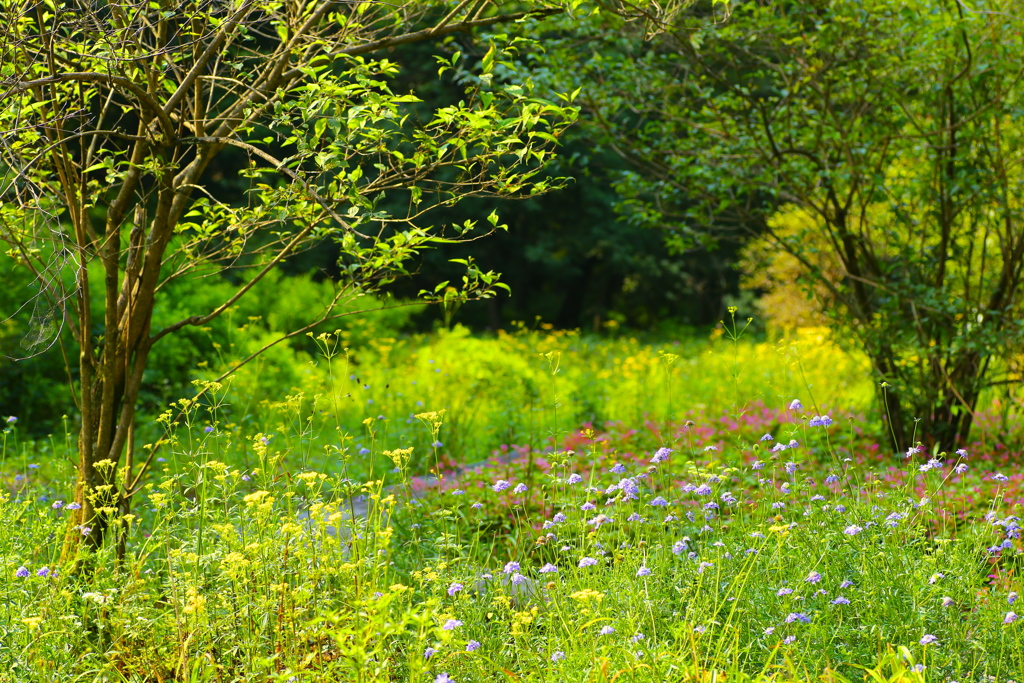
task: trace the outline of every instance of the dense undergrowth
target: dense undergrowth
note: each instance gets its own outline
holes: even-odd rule
[[[72,576],[60,559],[70,467],[60,461],[61,441],[21,441],[15,420],[4,431],[0,551],[0,680],[9,681],[758,681],[1010,681],[1024,670],[1024,655],[1017,617],[1020,477],[994,423],[978,432],[986,438],[952,454],[922,448],[895,455],[877,433],[855,360],[809,338],[796,345],[726,343],[688,356],[622,339],[602,347],[571,335],[523,333],[484,353],[482,340],[452,333],[416,350],[361,355],[358,401],[350,388],[291,396],[256,422],[233,404],[247,395],[240,387],[210,387],[209,399],[180,403],[161,420],[169,429],[154,456],[155,470],[128,517],[112,512],[108,545],[88,562],[93,571]],[[332,338],[321,338],[331,360],[316,371],[351,382]],[[531,381],[537,396],[532,410],[521,394]],[[585,403],[600,406],[601,420],[587,419]],[[114,556],[123,534],[124,558]]]

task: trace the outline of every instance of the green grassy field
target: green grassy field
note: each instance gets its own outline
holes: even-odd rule
[[[27,442],[13,420],[3,432],[0,561],[4,607],[0,615],[0,681],[769,681],[1011,681],[1024,670],[1024,655],[1017,616],[1020,480],[1013,454],[992,419],[966,451],[893,453],[880,432],[865,364],[813,330],[783,344],[719,338],[648,344],[628,338],[601,340],[541,330],[479,339],[457,330],[428,337],[377,340],[358,347],[328,336],[319,340],[324,355],[282,396],[264,397],[259,367],[247,369],[230,385],[211,388],[204,400],[180,402],[151,426],[154,469],[127,517],[111,511],[111,538],[84,573],[72,577],[60,559],[71,476],[66,438]],[[119,537],[124,538],[124,559],[115,557]]]

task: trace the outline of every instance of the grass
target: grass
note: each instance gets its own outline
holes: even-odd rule
[[[856,380],[858,361],[810,338],[795,346],[729,340],[649,348],[626,338],[603,345],[576,336],[527,332],[488,342],[458,333],[358,354],[362,396],[346,386],[345,353],[323,338],[330,361],[310,370],[309,386],[250,415],[232,402],[248,395],[243,382],[167,414],[162,460],[128,518],[111,519],[127,548],[123,562],[114,559],[112,541],[93,559],[91,576],[68,577],[58,563],[68,485],[59,442],[22,442],[14,422],[3,432],[0,558],[0,681],[688,681],[900,681],[1010,681],[1024,670],[1020,623],[1013,621],[1020,552],[1018,519],[1021,482],[1008,449],[980,442],[963,454],[893,454],[875,438],[864,385]],[[352,516],[355,496],[369,497],[368,514]],[[828,411],[833,424],[813,427],[811,418]]]

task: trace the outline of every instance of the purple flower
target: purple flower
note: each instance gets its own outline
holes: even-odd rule
[[[769,627],[764,630],[764,635],[771,635],[775,632],[775,627]]]
[[[496,492],[501,492],[511,487],[511,485],[507,480],[499,479],[493,484],[492,489]]]
[[[71,510],[76,510],[81,509],[81,505],[76,502],[72,502],[72,503],[67,504],[66,509]]]
[[[518,571],[522,568],[519,563],[514,561],[511,561],[507,563],[502,571],[506,574],[511,574]]]
[[[758,460],[757,460],[752,463],[751,468],[754,470],[760,470],[764,467],[764,463]]]
[[[825,483],[830,484],[835,483],[839,481],[839,477],[835,474],[831,474],[825,478]]]
[[[682,540],[675,542],[672,548],[672,552],[677,555],[680,555],[689,548],[686,540]]]
[[[571,485],[579,483],[583,481],[583,478],[579,474],[573,473],[575,474],[570,475],[568,479],[567,478],[567,483]]]
[[[642,566],[637,570],[636,575],[638,577],[642,577],[651,575],[652,571],[645,566]]]
[[[596,507],[593,503],[589,501],[580,506],[580,511],[590,511],[596,509]]]
[[[558,568],[554,564],[548,563],[539,569],[539,573],[553,573],[558,572]]]
[[[798,464],[795,462],[790,461],[790,462],[785,463],[784,468],[787,473],[792,474],[797,470]]]
[[[1018,593],[1014,592],[1010,592],[1007,597],[1007,600],[1008,604],[1012,605],[1018,598]]]
[[[919,643],[923,646],[925,646],[936,643],[938,639],[936,636],[930,634],[926,634],[920,639]]]
[[[579,561],[578,568],[584,568],[598,564],[598,562],[596,559],[589,557],[584,557]]]
[[[968,456],[968,452],[964,449],[962,448],[955,451],[956,455],[961,456],[959,457],[967,458]]]
[[[642,516],[635,512],[633,512],[627,517],[627,521],[634,522],[638,522],[642,523],[646,521]]]
[[[451,495],[464,495],[465,491],[461,489],[455,489],[450,491]]]
[[[36,572],[36,576],[45,578],[50,575],[50,570],[47,566],[43,566]]]
[[[821,574],[813,570],[804,580],[805,582],[812,583],[816,583],[820,581],[822,577]]]
[[[481,509],[483,506],[483,504],[479,502],[472,504],[471,507],[473,509]]]
[[[615,633],[615,629],[608,625],[601,627],[599,634],[602,635],[609,635]]]
[[[702,574],[704,569],[714,567],[713,563],[707,562],[701,562],[698,567],[697,573]]]
[[[667,506],[668,504],[665,498],[660,496],[651,500],[649,503],[650,506]]]
[[[527,492],[528,488],[525,484],[519,483],[521,484],[517,484],[513,491],[514,494],[521,494]]]
[[[837,596],[831,603],[835,605],[845,605],[850,604],[850,601],[846,598],[842,596]]]
[[[700,496],[706,496],[712,494],[712,489],[706,484],[702,484],[694,490],[694,493]]]
[[[1003,482],[1008,481],[1008,477],[1000,473],[996,473],[992,475],[992,480],[999,482]]]
[[[438,449],[443,447],[443,443],[439,441],[433,441],[431,445],[433,448]]]
[[[525,576],[520,573],[516,572],[511,575],[510,582],[514,585],[518,585],[523,584],[527,580]]]
[[[204,432],[206,433],[210,433],[214,431],[214,427],[211,425],[209,425],[204,428]]]
[[[962,474],[968,471],[969,468],[967,464],[961,463],[954,467],[954,472],[957,474]]]
[[[624,473],[627,469],[621,463],[617,463],[611,468],[611,472],[618,474]]]
[[[775,453],[783,451],[789,448],[789,446],[778,441],[771,449],[771,453]]]
[[[855,525],[849,525],[844,531],[845,534],[850,535],[856,535],[863,531],[862,527]]]
[[[448,588],[447,592],[450,597],[454,597],[457,593],[463,590],[464,586],[463,584],[457,582],[453,582]]]
[[[942,598],[941,603],[943,607],[947,607],[952,606],[954,602],[953,598],[949,597],[950,596],[946,596]]]
[[[433,648],[428,646],[424,652],[424,659],[429,660],[437,651]]]
[[[796,641],[796,637],[791,635],[792,636],[788,636],[783,640],[783,644],[790,644]]]
[[[15,572],[15,576],[19,578],[27,578],[30,573],[28,569],[24,566],[20,566]]]
[[[471,640],[467,642],[466,649],[467,652],[473,652],[481,647],[481,643],[475,640]]]
[[[652,458],[650,463],[654,464],[662,462],[668,459],[669,455],[672,453],[672,449],[665,447],[663,447],[658,449]]]
[[[805,623],[810,623],[811,619],[807,615],[803,613],[789,613],[785,619],[785,623],[792,623],[795,621],[799,621]]]
[[[435,678],[434,683],[454,683],[454,679],[453,679],[446,673],[441,673]]]
[[[642,633],[638,633],[636,634],[630,638],[631,642],[635,643],[639,642],[645,638],[645,635]]]
[[[61,500],[57,500],[50,506],[54,509],[61,509],[64,505],[63,501]]]
[[[1011,611],[1005,615],[1003,622],[1004,625],[1008,625],[1016,621],[1019,617],[1015,612]]]
[[[794,399],[789,406],[789,410],[794,411],[802,410],[803,406],[799,399]]]
[[[555,651],[551,656],[551,662],[557,662],[563,660],[565,657],[565,653],[562,651]]]
[[[445,630],[451,631],[463,625],[462,621],[454,619],[448,619],[442,627]]]
[[[793,593],[793,589],[786,587],[780,589],[777,593],[777,597],[782,597]]]
[[[764,442],[773,440],[773,436],[769,433],[767,433],[760,437],[760,441]]]
[[[808,425],[812,427],[826,427],[830,426],[833,422],[831,418],[827,415],[822,416],[815,416],[809,421]]]
[[[553,515],[552,522],[556,524],[561,523],[567,521],[567,517],[564,513],[560,512]]]

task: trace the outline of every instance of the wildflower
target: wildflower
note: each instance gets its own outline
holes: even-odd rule
[[[36,572],[36,576],[45,578],[49,576],[50,570],[48,566],[43,566]]]
[[[443,443],[439,441],[436,441],[432,442],[431,446],[436,449],[442,448],[443,444]]]
[[[61,509],[64,505],[64,504],[62,500],[56,500],[51,506],[52,509]]]
[[[785,623],[792,623],[795,621],[799,621],[805,623],[810,623],[811,619],[807,615],[803,613],[789,613],[785,619]]]
[[[856,535],[863,531],[862,527],[855,525],[849,525],[844,531],[845,534],[850,535]]]
[[[580,561],[578,565],[579,568],[584,568],[598,564],[598,562],[596,559],[589,557],[583,557]]]
[[[716,446],[714,445],[709,445],[704,448],[705,453],[706,452],[711,451],[717,451],[720,449]]]
[[[899,521],[903,519],[904,515],[898,512],[894,512],[887,516],[885,521],[890,527],[894,528],[898,526]]]
[[[992,475],[992,480],[999,482],[1003,482],[1008,481],[1008,477],[1000,473],[996,473]]]
[[[672,551],[675,555],[680,555],[688,549],[688,545],[686,541],[681,540],[673,544]]]
[[[450,597],[454,597],[456,594],[464,589],[464,585],[457,582],[453,582],[448,588],[447,592]]]
[[[1018,598],[1018,593],[1014,592],[1010,592],[1007,597],[1008,604],[1012,605]]]
[[[772,447],[771,452],[774,453],[780,452],[786,450],[789,445],[778,442]]]
[[[775,627],[769,627],[764,630],[764,635],[771,635],[775,632]]]
[[[445,630],[451,631],[463,625],[462,621],[454,619],[448,619],[442,627]]]
[[[589,501],[580,506],[580,511],[590,511],[596,509],[596,507],[593,503]]]
[[[88,526],[83,525],[79,527],[82,536],[88,536],[91,532],[92,528]]]
[[[830,426],[833,422],[831,418],[827,414],[822,416],[815,416],[808,422],[809,426],[814,427],[818,426],[822,427],[826,427]]]
[[[434,683],[454,683],[454,679],[453,679],[446,673],[440,673],[435,679]]]
[[[954,472],[957,474],[962,474],[969,470],[969,466],[964,463],[960,463],[954,467]]]
[[[950,596],[946,596],[941,599],[941,603],[943,607],[947,607],[951,606],[954,602],[953,598],[949,597]]]
[[[830,484],[835,483],[839,481],[839,477],[835,474],[831,474],[825,478],[825,483]]]
[[[944,578],[944,574],[940,572],[935,574],[934,574],[929,578],[928,583],[933,586],[939,579]]]
[[[704,569],[714,567],[713,563],[707,562],[701,562],[698,567],[698,572],[696,573],[703,574]]]
[[[799,442],[795,439],[791,439],[789,443],[787,444],[787,448],[792,449],[796,448],[799,446]]]
[[[527,580],[525,576],[520,573],[516,572],[511,575],[510,582],[514,585],[519,585],[523,584]]]
[[[813,570],[804,580],[805,582],[812,583],[816,583],[820,581],[822,577],[821,574]]]
[[[792,474],[797,470],[798,464],[795,462],[790,461],[790,462],[785,463],[784,468],[787,473]]]
[[[471,505],[472,510],[473,509],[481,509],[483,506],[483,504],[478,502]]]
[[[602,635],[609,635],[615,633],[615,629],[608,625],[601,627],[599,634]]]
[[[799,399],[794,399],[789,406],[789,410],[794,411],[802,410],[803,406]]]
[[[645,566],[642,566],[637,570],[636,575],[638,577],[642,577],[651,575],[652,571]]]
[[[777,597],[781,597],[794,593],[793,589],[786,587],[780,589],[777,593]]]
[[[699,625],[694,627],[694,632],[700,634],[705,633],[706,631],[706,626],[702,625]]]
[[[920,639],[919,643],[923,646],[925,646],[936,643],[938,639],[935,635],[927,634]]]
[[[760,441],[764,442],[773,440],[773,436],[769,433],[767,433],[760,437]]]
[[[452,496],[453,495],[464,495],[465,491],[461,489],[455,489],[450,492]]]
[[[754,461],[750,467],[754,470],[760,470],[764,467],[764,463],[760,461]]]
[[[539,569],[539,573],[553,573],[558,572],[558,568],[554,564],[548,563]]]
[[[514,561],[510,561],[504,566],[503,573],[507,574],[511,574],[518,571],[522,568],[519,563]]]
[[[672,453],[672,449],[665,447],[663,447],[658,449],[652,458],[650,463],[654,464],[662,462],[668,459],[669,455]]]
[[[694,488],[694,493],[700,496],[706,496],[712,494],[712,489],[706,484],[702,484],[695,489]]]
[[[1004,625],[1008,625],[1016,621],[1019,617],[1015,612],[1011,611],[1005,615],[1003,622]]]
[[[424,652],[424,659],[429,660],[437,651],[433,648],[428,646]]]
[[[565,653],[562,651],[555,651],[551,656],[551,662],[557,662],[563,660],[565,657]]]
[[[851,602],[846,598],[842,596],[838,596],[830,603],[836,605],[847,605]]]
[[[511,487],[511,485],[507,480],[500,479],[492,485],[492,489],[496,492],[501,492]]]
[[[618,474],[624,473],[627,469],[621,463],[617,463],[611,468],[611,472]]]
[[[568,484],[573,485],[582,482],[583,478],[578,474],[574,473],[575,474],[570,475],[567,481]]]
[[[26,567],[22,566],[15,571],[15,576],[19,578],[27,578],[30,573]]]
[[[519,483],[521,484],[517,484],[513,491],[514,494],[521,494],[527,492],[528,488],[525,484]]]
[[[788,636],[783,640],[783,644],[790,644],[796,641],[796,637],[791,635],[792,636]]]
[[[644,639],[645,635],[642,633],[638,633],[636,634],[630,638],[631,642],[636,643]]]
[[[968,452],[964,449],[962,448],[955,451],[956,455],[961,456],[959,457],[967,458],[968,456]]]
[[[638,522],[642,523],[646,521],[642,516],[635,512],[628,516],[626,521],[634,522]]]
[[[68,510],[77,510],[81,508],[80,504],[76,502],[72,502],[66,506],[67,511]]]
[[[921,452],[922,449],[919,447],[913,446],[908,448],[908,450],[906,454],[906,458],[909,459],[915,455]]]
[[[649,504],[651,506],[667,506],[668,504],[665,498],[659,496],[650,501]]]

